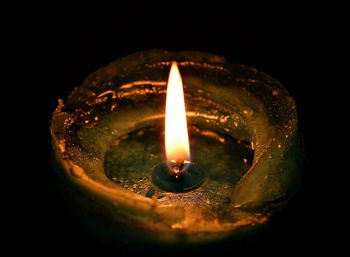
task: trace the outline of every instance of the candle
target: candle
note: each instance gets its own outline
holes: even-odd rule
[[[238,65],[226,64],[223,58],[206,53],[188,52],[175,53],[159,50],[153,50],[135,54],[118,60],[90,75],[83,84],[71,93],[66,103],[61,100],[53,115],[51,126],[53,147],[63,184],[62,190],[66,190],[77,209],[83,209],[85,215],[80,218],[85,219],[103,236],[114,239],[127,238],[151,243],[190,244],[221,240],[228,237],[234,237],[239,232],[268,222],[272,214],[278,211],[295,192],[298,185],[301,162],[295,103],[280,83],[269,76],[254,69]]]

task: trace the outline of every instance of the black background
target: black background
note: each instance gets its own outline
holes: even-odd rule
[[[193,50],[210,52],[225,56],[229,62],[240,63],[254,67],[271,75],[283,83],[297,103],[300,129],[306,149],[303,187],[298,198],[290,204],[274,224],[269,233],[236,244],[228,244],[208,249],[195,249],[199,255],[213,254],[239,256],[253,255],[312,256],[347,255],[347,237],[342,235],[348,224],[343,209],[341,179],[336,178],[336,161],[329,153],[329,134],[334,118],[328,118],[328,104],[335,102],[328,93],[330,85],[325,82],[325,75],[328,71],[327,60],[329,52],[328,39],[335,39],[332,27],[325,16],[309,10],[282,10],[268,12],[253,12],[225,6],[206,6],[170,8],[167,4],[162,8],[137,6],[125,7],[116,5],[104,7],[94,5],[81,8],[51,8],[46,11],[34,11],[23,24],[29,55],[27,59],[28,66],[35,66],[30,79],[33,83],[31,90],[38,126],[32,126],[34,142],[42,142],[40,149],[33,154],[38,168],[33,176],[35,185],[31,187],[34,201],[29,210],[31,219],[25,221],[30,224],[24,239],[37,256],[61,256],[72,253],[78,256],[88,255],[109,256],[127,255],[129,250],[147,256],[153,254],[157,249],[137,250],[137,246],[109,246],[94,238],[89,237],[70,215],[60,199],[50,161],[49,120],[59,98],[65,98],[74,87],[80,85],[85,77],[99,68],[120,57],[138,51],[154,48],[162,48],[172,50]],[[186,251],[170,252],[167,255],[193,256],[193,248]]]

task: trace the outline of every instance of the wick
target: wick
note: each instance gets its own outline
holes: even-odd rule
[[[203,171],[199,167],[189,161],[180,161],[170,160],[164,165],[165,163],[158,164],[154,169],[152,175],[152,179],[156,186],[164,190],[171,192],[178,192],[178,193],[187,191],[192,190],[200,186],[204,182],[205,178]]]
[[[169,168],[172,174],[176,176],[174,177],[177,179],[181,177],[182,177],[188,173],[186,172],[189,164],[190,164],[190,161],[184,160],[180,161],[172,160],[169,163]]]
[[[182,170],[184,166],[184,161],[182,161],[179,163],[175,161],[174,164],[175,162],[175,166],[172,167],[173,170],[175,174],[180,173]]]

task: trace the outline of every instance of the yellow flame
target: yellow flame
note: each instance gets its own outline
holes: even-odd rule
[[[175,161],[179,163],[186,161],[190,161],[190,153],[188,133],[183,89],[183,85],[181,76],[176,62],[173,62],[171,66],[168,82],[167,90],[166,103],[165,128],[165,142],[166,156],[168,161]]]

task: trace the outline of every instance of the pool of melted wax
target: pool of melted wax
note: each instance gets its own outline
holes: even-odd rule
[[[152,173],[155,166],[163,161],[164,156],[163,141],[164,135],[159,127],[148,127],[129,134],[115,141],[110,147],[105,156],[105,169],[107,177],[118,185],[138,194],[156,199],[159,203],[164,205],[175,204],[194,204],[209,210],[207,218],[212,219],[212,214],[216,214],[221,220],[231,216],[224,213],[230,209],[224,207],[230,204],[232,191],[234,186],[250,167],[253,159],[253,152],[249,145],[238,141],[227,135],[219,134],[213,131],[201,130],[194,126],[190,126],[189,135],[192,161],[201,166],[205,173],[206,179],[204,183],[198,188],[189,192],[179,193],[175,193],[167,192],[158,188],[152,181]]]

